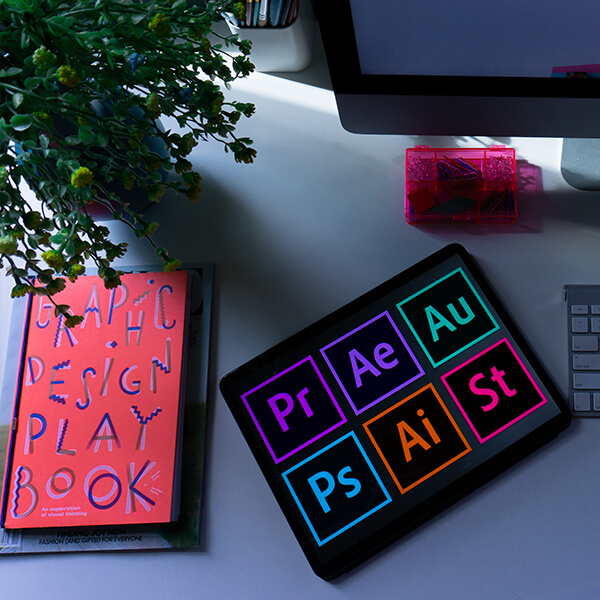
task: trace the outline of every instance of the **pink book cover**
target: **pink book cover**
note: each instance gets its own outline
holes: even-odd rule
[[[109,291],[98,276],[82,276],[53,298],[57,304],[69,304],[73,313],[84,316],[81,324],[66,329],[63,316],[55,317],[53,304],[45,296],[33,296],[23,340],[21,376],[17,392],[10,444],[12,458],[7,469],[3,516],[6,529],[151,523],[167,522],[177,518],[179,479],[178,466],[187,334],[188,273],[181,271],[169,273],[137,273],[121,275],[122,285]]]

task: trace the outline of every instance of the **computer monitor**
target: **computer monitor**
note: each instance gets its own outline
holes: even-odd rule
[[[599,11],[597,0],[548,0],[538,3],[524,3],[519,0],[454,0],[442,3],[437,0],[314,0],[341,122],[345,129],[354,133],[453,136],[600,138],[600,69],[593,61],[600,63]]]

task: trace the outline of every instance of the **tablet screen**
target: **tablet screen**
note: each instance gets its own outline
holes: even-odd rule
[[[463,247],[453,244],[443,249],[228,374],[221,381],[222,393],[316,574],[329,580],[352,568],[553,437],[571,422],[568,408]]]

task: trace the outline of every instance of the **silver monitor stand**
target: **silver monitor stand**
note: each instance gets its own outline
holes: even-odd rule
[[[600,139],[565,138],[563,144],[561,163],[561,172],[566,182],[573,187],[582,190],[600,190]]]

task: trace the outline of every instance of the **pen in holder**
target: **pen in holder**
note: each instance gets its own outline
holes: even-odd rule
[[[238,35],[240,39],[247,39],[252,42],[251,61],[259,72],[292,72],[301,71],[308,67],[312,60],[314,35],[316,24],[311,0],[247,0],[245,20],[241,21],[230,15],[226,16],[227,25],[232,33]]]

